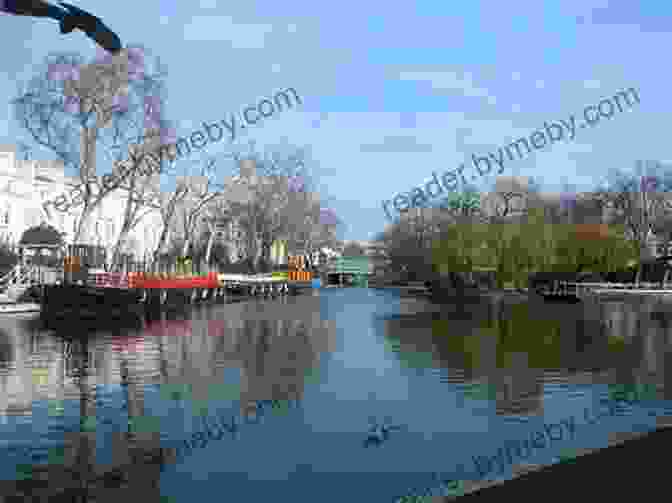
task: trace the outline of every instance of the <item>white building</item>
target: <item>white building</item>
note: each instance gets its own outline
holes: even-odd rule
[[[58,161],[27,161],[17,159],[15,146],[0,146],[0,236],[15,244],[20,240],[22,233],[30,227],[45,223],[64,233],[65,243],[72,243],[77,219],[82,206],[64,212],[58,211],[52,206],[44,206],[45,202],[54,200],[63,194],[67,195],[75,187],[79,185],[79,177],[66,176],[63,164]],[[88,229],[84,232],[81,242],[86,244],[99,245],[111,249],[117,241],[123,222],[126,195],[123,190],[116,190],[105,198],[89,220]],[[131,232],[126,242],[124,252],[133,254],[139,258],[152,251],[158,240],[161,223],[160,213],[156,211],[146,216]]]

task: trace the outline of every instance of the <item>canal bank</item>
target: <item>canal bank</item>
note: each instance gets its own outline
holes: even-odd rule
[[[573,500],[587,501],[592,498],[601,501],[613,496],[621,500],[625,498],[640,498],[647,494],[666,494],[668,490],[667,466],[659,461],[668,458],[669,448],[672,443],[672,426],[666,426],[654,432],[642,434],[606,448],[581,454],[570,460],[529,473],[525,473],[514,479],[478,489],[472,488],[470,492],[460,497],[459,501],[485,501],[489,502],[516,501],[531,501],[550,494],[560,500]],[[442,501],[453,501],[457,498],[445,496]]]

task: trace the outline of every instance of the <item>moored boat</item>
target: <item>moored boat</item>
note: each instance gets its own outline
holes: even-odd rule
[[[38,313],[41,311],[41,307],[39,303],[29,302],[4,302],[0,304],[0,315],[10,314],[29,313]]]
[[[88,318],[88,317],[119,318],[139,313],[136,307],[141,306],[139,302],[139,295],[138,291],[121,288],[102,288],[85,284],[80,284],[62,283],[64,284],[45,285],[41,302],[43,318],[65,318],[70,316]]]

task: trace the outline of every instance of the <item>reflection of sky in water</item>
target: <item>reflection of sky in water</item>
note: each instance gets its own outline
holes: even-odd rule
[[[226,423],[235,415],[240,428],[235,438],[228,434],[188,453],[175,465],[167,466],[161,482],[162,494],[175,497],[177,502],[193,500],[195,480],[201,494],[245,494],[245,501],[291,500],[296,501],[334,501],[352,500],[392,502],[412,488],[436,486],[429,474],[439,472],[449,476],[461,463],[468,474],[474,470],[471,455],[492,456],[506,439],[519,439],[543,428],[543,423],[556,423],[573,415],[577,422],[577,439],[565,440],[533,455],[527,462],[546,464],[577,447],[605,447],[614,432],[654,429],[655,417],[648,414],[647,407],[664,408],[662,403],[643,402],[624,410],[624,416],[603,418],[597,425],[585,425],[584,409],[594,410],[607,394],[607,387],[594,385],[545,384],[542,390],[543,416],[517,419],[495,415],[496,405],[491,396],[499,389],[488,384],[451,382],[446,368],[421,368],[405,366],[398,358],[373,314],[398,314],[404,306],[389,295],[362,290],[340,291],[325,292],[320,301],[321,319],[334,321],[336,333],[334,350],[319,354],[319,369],[299,369],[312,378],[305,384],[301,403],[280,412],[265,405],[255,421],[241,418],[240,394],[241,370],[233,367],[221,368],[217,380],[207,383],[207,393],[197,393],[185,383],[144,386],[144,417],[136,420],[131,427],[143,431],[160,431],[163,447],[174,446],[191,437],[192,432],[204,432],[203,419],[211,425],[220,418]],[[63,443],[63,429],[79,428],[79,401],[65,400],[62,417],[49,417],[46,402],[34,402],[32,419],[9,417],[2,441],[30,445]],[[119,386],[100,386],[97,393],[96,443],[98,463],[111,463],[112,432],[128,430],[125,396]],[[379,446],[363,448],[371,417],[404,427]],[[30,461],[24,452],[21,457],[3,456],[0,471],[7,479],[15,478],[16,465]],[[405,352],[413,346],[403,341],[400,346]],[[427,347],[418,343],[418,349],[427,354]],[[412,329],[402,338],[414,337]],[[37,463],[47,455],[44,449]],[[502,476],[511,477],[510,469]]]

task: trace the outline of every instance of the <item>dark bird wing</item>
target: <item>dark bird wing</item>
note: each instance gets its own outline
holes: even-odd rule
[[[58,2],[68,10],[69,15],[72,19],[71,23],[77,28],[86,33],[89,38],[93,39],[96,43],[109,52],[116,53],[122,49],[122,44],[120,39],[117,34],[110,29],[97,17],[85,11],[64,2]]]

